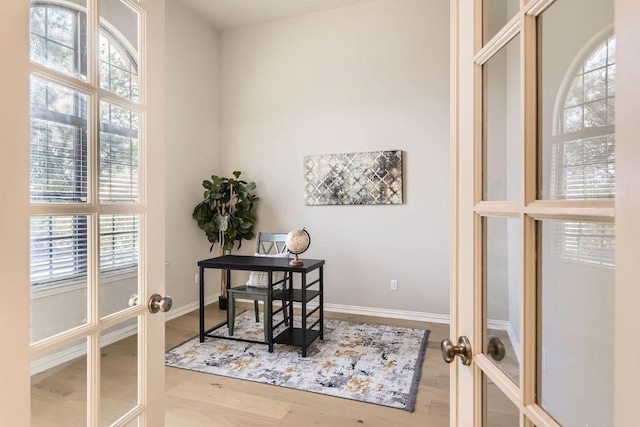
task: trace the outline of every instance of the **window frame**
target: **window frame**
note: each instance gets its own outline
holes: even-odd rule
[[[127,61],[129,70],[119,69],[129,73],[129,97],[107,90],[112,97],[99,96],[81,91],[54,77],[58,73],[89,85],[87,71],[88,66],[87,49],[87,14],[81,5],[41,1],[31,2],[31,10],[41,7],[44,11],[44,36],[34,32],[30,24],[29,36],[43,39],[46,60],[42,61],[31,55],[31,63],[53,71],[31,73],[31,79],[37,79],[45,84],[45,107],[48,107],[50,84],[58,85],[73,91],[73,111],[78,112],[82,108],[80,96],[87,96],[84,117],[68,115],[30,104],[30,127],[33,139],[34,119],[44,123],[76,127],[81,136],[74,141],[74,152],[81,157],[73,162],[73,186],[75,191],[69,202],[58,200],[54,191],[43,191],[34,199],[34,190],[30,191],[31,205],[42,207],[43,213],[31,217],[49,217],[50,229],[54,227],[55,218],[71,217],[78,222],[69,235],[73,241],[73,251],[84,255],[75,262],[73,273],[59,276],[55,274],[54,246],[49,247],[49,278],[33,280],[35,267],[31,266],[30,285],[33,291],[51,290],[72,287],[85,282],[90,259],[88,247],[90,215],[63,213],[64,209],[74,206],[88,206],[92,203],[89,197],[92,180],[100,181],[100,171],[101,161],[92,161],[90,152],[94,145],[100,146],[103,133],[113,136],[137,140],[137,150],[135,159],[130,154],[129,163],[137,162],[136,174],[140,173],[140,117],[135,129],[128,129],[117,125],[102,123],[99,119],[99,103],[92,102],[93,96],[114,106],[119,99],[136,103],[140,101],[139,80],[135,99],[131,100],[131,83],[134,77],[139,79],[139,66],[126,41],[122,41],[106,25],[100,24],[97,37],[107,37],[110,47],[115,46],[121,56]],[[62,45],[67,49],[73,49],[74,69],[72,73],[52,66],[48,61],[49,23],[49,9],[67,12],[74,22],[73,47]],[[100,274],[106,284],[118,277],[125,278],[137,274],[139,262],[140,214],[118,213],[113,216],[136,216],[134,229],[126,231],[133,234],[129,263],[111,263],[108,268],[99,267]],[[31,263],[34,264],[34,245],[46,243],[47,237],[35,236],[31,232]],[[97,118],[98,136],[91,135],[91,114],[88,110],[98,108],[93,117]],[[100,194],[92,194],[93,203],[100,203]],[[138,185],[136,199],[133,203],[141,203]],[[94,87],[101,89],[99,74]],[[43,250],[38,259],[47,258]],[[135,110],[124,106],[134,114],[140,114]],[[97,142],[92,145],[91,138],[96,136]],[[112,255],[116,248],[112,239]],[[99,215],[98,224],[103,217],[110,215]],[[92,176],[91,168],[97,168]],[[113,232],[114,236],[124,232]],[[111,204],[121,202],[115,199]],[[52,43],[62,44],[52,39]],[[105,62],[97,58],[98,63]],[[97,258],[102,260],[102,253]]]
[[[616,39],[613,26],[609,26],[594,36],[576,56],[562,82],[555,101],[552,142],[550,196],[550,200],[613,200],[615,196],[615,91],[609,95],[609,67],[615,67],[617,62],[609,63],[608,47],[611,41]],[[615,237],[615,229],[611,224],[571,221],[558,223],[554,248],[558,257],[566,261],[607,268],[615,268],[615,247],[610,247]],[[569,144],[578,143],[584,149],[584,144],[604,137],[606,146],[609,154],[609,142],[612,142],[612,156],[607,156],[607,162],[579,163],[575,166],[604,165],[607,169],[614,168],[610,193],[603,197],[578,194],[573,197],[567,197],[567,164],[565,156],[565,150]],[[577,77],[599,69],[605,69],[605,97],[585,102],[584,80],[582,86],[582,101],[570,106],[569,108],[580,106],[583,112],[581,129],[565,133],[565,111],[573,80]],[[607,106],[606,119],[608,123],[604,126],[584,127],[584,106],[598,101],[604,101]],[[585,71],[585,63],[604,45],[607,51],[604,65]],[[609,100],[613,100],[613,113],[609,115]],[[594,245],[592,239],[599,239],[602,243]],[[581,225],[596,226],[587,229]],[[611,83],[615,88],[615,80]],[[560,193],[565,197],[557,197]]]

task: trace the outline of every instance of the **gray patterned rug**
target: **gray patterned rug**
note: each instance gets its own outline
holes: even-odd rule
[[[413,411],[425,353],[430,331],[330,320],[325,320],[324,341],[316,340],[307,350],[307,358],[299,356],[299,348],[286,345],[275,345],[273,353],[269,353],[267,345],[207,337],[202,344],[196,337],[165,353],[167,366],[292,388]],[[263,340],[262,322],[256,324],[253,312],[247,311],[237,316],[234,337],[255,340]],[[222,335],[227,336],[227,328],[223,327],[216,332]]]

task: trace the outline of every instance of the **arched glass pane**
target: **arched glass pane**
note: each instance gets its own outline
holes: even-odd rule
[[[120,0],[102,0],[100,4],[100,14],[103,25],[99,39],[99,79],[101,88],[129,100],[139,102],[139,86],[137,60],[138,49],[139,19],[138,13]],[[117,30],[108,23],[118,24]]]
[[[540,162],[539,199],[584,199],[611,198],[615,196],[615,108],[616,40],[610,28],[613,6],[603,12],[599,22],[576,24],[564,22],[563,26],[572,25],[566,33],[572,33],[573,37],[558,37],[555,27],[544,23],[563,6],[553,5],[539,20],[539,34],[542,58],[539,73],[539,116]]]
[[[79,6],[78,10],[47,3],[34,4],[31,9],[30,16],[30,57],[32,61],[46,66],[64,74],[84,80],[87,78],[87,69],[86,14],[79,9],[86,10],[86,2],[79,0],[74,2]]]

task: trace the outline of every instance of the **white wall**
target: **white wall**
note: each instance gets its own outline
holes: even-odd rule
[[[380,0],[333,10],[221,32],[222,173],[242,170],[244,178],[257,182],[259,231],[286,231],[305,226],[312,236],[312,246],[304,257],[325,259],[325,303],[448,314],[449,310],[449,40],[449,5],[447,1],[399,0]],[[303,156],[311,155],[371,151],[403,149],[405,204],[398,206],[304,206]],[[398,279],[399,291],[390,291],[390,279]],[[248,244],[245,252],[251,252],[254,245]]]
[[[175,308],[198,301],[198,287],[194,282],[194,276],[197,271],[196,261],[217,255],[209,252],[209,245],[203,232],[199,229],[191,216],[193,209],[203,196],[202,181],[212,174],[218,174],[220,169],[219,77],[218,34],[197,15],[176,1],[168,1],[166,5],[167,107],[167,122],[166,219],[167,223],[166,242],[166,291],[174,300]],[[206,293],[210,295],[217,293],[219,281],[218,276],[212,273],[206,276]]]
[[[87,282],[78,282],[59,286],[39,288],[31,287],[31,305],[30,318],[31,326],[30,337],[32,343],[87,323]],[[138,285],[138,274],[134,271],[128,273],[102,277],[100,285],[100,317],[106,316],[128,307],[128,303],[131,296],[137,293]]]

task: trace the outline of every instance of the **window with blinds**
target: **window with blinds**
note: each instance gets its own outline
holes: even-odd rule
[[[555,164],[555,173],[552,177],[551,185],[554,190],[553,195],[555,199],[576,199],[609,198],[615,194],[615,136],[611,134],[602,136],[566,141],[555,145],[551,164]]]
[[[560,222],[556,224],[557,229],[555,235],[560,237],[556,242],[557,245],[556,250],[560,255],[562,259],[589,264],[591,265],[611,268],[615,268],[615,247],[614,226],[610,224],[579,222]]]
[[[139,115],[132,110],[101,100],[100,105],[100,199],[101,203],[137,203],[139,199],[138,177],[139,169],[139,147],[138,143]]]
[[[562,90],[561,108],[557,118],[558,134],[554,137],[555,141],[552,153],[551,199],[594,199],[615,197],[615,110],[616,40],[614,35],[609,35],[590,50],[574,72],[568,86]],[[558,226],[556,250],[563,259],[614,268],[615,245],[613,225],[596,223],[572,222],[560,222]]]
[[[91,107],[90,96],[64,84],[64,78],[52,79],[32,75],[30,91],[30,198],[32,203],[50,206],[45,212],[50,215],[32,216],[31,221],[31,284],[41,286],[87,281],[88,267],[88,226],[91,217],[57,214],[56,205],[88,204],[92,179],[98,179],[98,202],[103,203],[139,203],[139,114],[114,102],[99,101],[99,134],[97,171],[91,175],[88,133],[88,111]],[[30,60],[59,74],[83,81],[87,81],[86,13],[66,5],[42,3],[32,5],[30,20]],[[137,269],[139,246],[139,215],[102,215],[99,220],[100,274],[113,274]],[[102,27],[99,40],[99,87],[127,100],[138,101],[139,95],[137,64],[123,43],[112,33]]]
[[[87,95],[39,78],[31,77],[30,109],[31,121],[30,177],[31,203],[87,203],[87,177],[88,169],[87,146]]]
[[[117,273],[119,271],[137,266],[139,246],[139,220],[138,215],[104,215],[100,217],[100,266],[101,274]]]
[[[31,256],[30,269],[31,285],[53,284],[70,281],[79,282],[86,282],[87,276],[87,216],[36,216],[31,218],[30,248]]]

